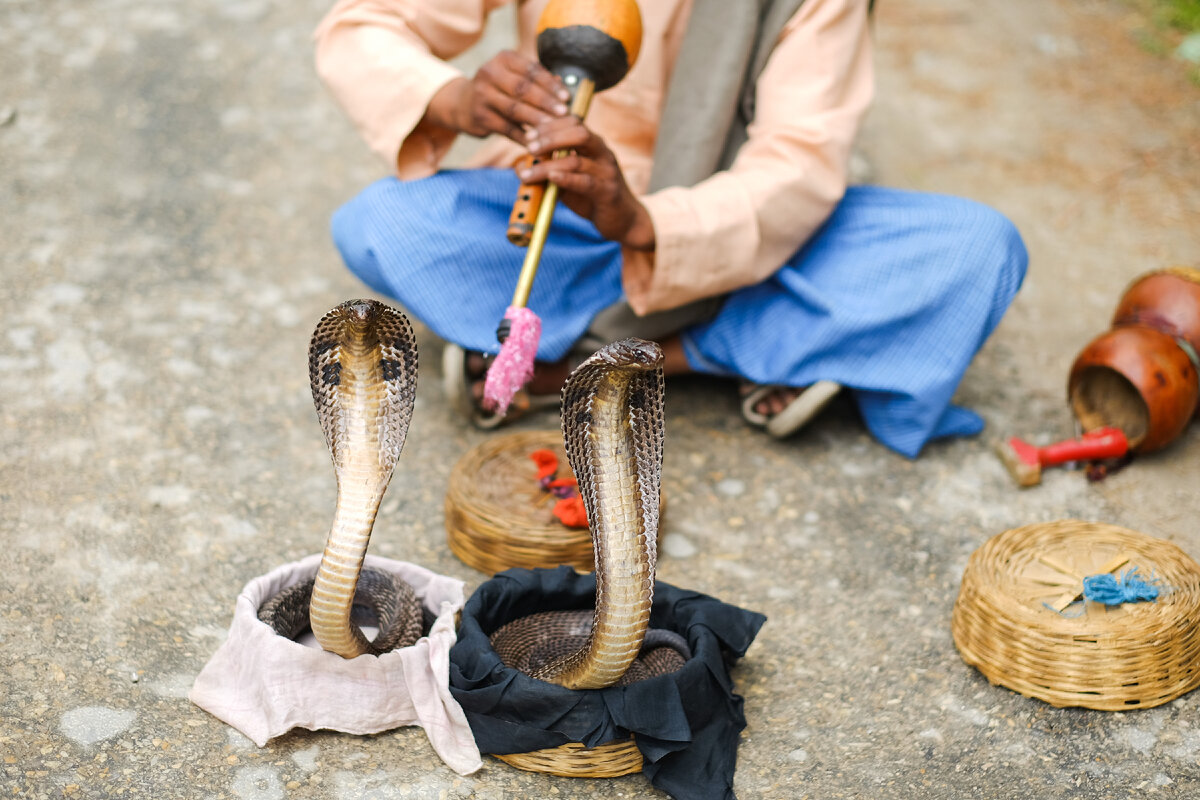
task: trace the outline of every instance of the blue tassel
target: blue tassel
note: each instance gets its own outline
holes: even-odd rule
[[[1137,576],[1138,567],[1132,567],[1121,575],[1120,579],[1111,574],[1101,574],[1083,578],[1083,594],[1086,599],[1112,606],[1128,602],[1155,601],[1160,593],[1157,580],[1146,581]]]

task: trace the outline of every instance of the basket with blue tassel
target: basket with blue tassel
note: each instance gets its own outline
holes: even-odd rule
[[[1075,706],[1104,710],[1149,708],[1169,702],[1200,684],[1200,566],[1173,543],[1112,525],[1074,520],[1062,520],[1011,529],[991,538],[972,555],[965,570],[952,618],[953,639],[964,661],[979,670],[991,682],[1059,707]]]

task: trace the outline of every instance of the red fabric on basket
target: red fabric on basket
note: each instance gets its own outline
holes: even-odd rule
[[[529,454],[529,458],[537,465],[537,478],[540,482],[552,476],[556,473],[558,466],[558,457],[552,450],[546,449],[538,449]]]
[[[560,498],[551,512],[566,527],[587,529],[588,525],[585,508],[577,490],[578,482],[574,477],[555,479],[559,464],[558,456],[551,449],[538,449],[529,454],[530,459],[537,465],[537,479],[542,488]]]
[[[585,508],[581,497],[577,494],[571,497],[562,499],[557,502],[552,512],[565,526],[573,528],[588,528],[588,523]]]

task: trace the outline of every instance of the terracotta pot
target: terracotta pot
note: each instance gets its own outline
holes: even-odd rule
[[[1147,327],[1128,325],[1112,329],[1096,338],[1077,356],[1069,374],[1068,393],[1073,412],[1086,432],[1107,426],[1120,428],[1128,438],[1131,450],[1147,453],[1165,446],[1180,435],[1197,409],[1200,387],[1196,368],[1189,356],[1172,335]]]
[[[1112,327],[1131,325],[1153,328],[1188,342],[1195,351],[1200,352],[1200,269],[1175,267],[1148,273],[1135,280],[1123,294],[1113,317]]]

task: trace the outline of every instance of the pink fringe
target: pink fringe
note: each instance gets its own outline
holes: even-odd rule
[[[527,307],[511,306],[505,311],[505,319],[510,321],[510,332],[487,373],[482,404],[485,409],[501,415],[505,414],[514,396],[533,376],[535,359],[541,332],[541,319]]]

